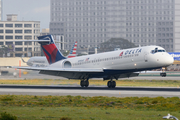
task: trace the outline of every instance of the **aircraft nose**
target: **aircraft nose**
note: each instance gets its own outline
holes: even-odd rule
[[[166,59],[166,64],[169,65],[173,64],[174,60],[174,58],[172,56],[168,55]]]

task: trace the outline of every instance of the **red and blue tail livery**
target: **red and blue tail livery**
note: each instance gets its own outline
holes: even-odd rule
[[[49,63],[50,64],[51,64],[63,59],[66,59],[57,48],[54,42],[53,36],[51,35],[47,35],[43,36],[39,36],[38,39],[39,40],[50,40],[46,42],[38,42],[40,43],[44,53]]]

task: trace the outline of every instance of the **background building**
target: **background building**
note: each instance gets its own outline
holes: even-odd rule
[[[178,0],[64,0],[51,0],[51,15],[50,30],[50,34],[57,35],[64,35],[66,44],[64,48],[69,50],[74,41],[78,41],[78,48],[87,48],[89,44],[91,48],[92,47],[98,47],[100,43],[108,40],[111,38],[122,38],[127,39],[137,45],[145,46],[146,45],[158,45],[163,47],[169,52],[176,51],[180,51],[180,1]]]
[[[36,42],[27,42],[17,41],[20,40],[33,40],[38,38],[36,37],[40,35],[40,22],[38,21],[17,21],[17,15],[15,14],[11,14],[7,15],[7,21],[0,21],[0,46],[4,46],[2,45],[9,47],[9,50],[4,52],[5,56],[12,57],[21,57],[22,55],[26,57],[27,56],[36,56],[41,54],[39,44]]]
[[[40,36],[47,35],[49,34],[49,28],[45,28],[47,29],[42,29],[41,34],[40,32]]]
[[[2,1],[0,0],[0,22],[2,19]]]
[[[105,42],[100,44],[100,48],[99,48],[98,52],[105,52],[112,51],[116,50],[125,49],[137,47],[139,46],[136,46],[132,43],[125,39],[119,38],[111,38],[111,39]]]

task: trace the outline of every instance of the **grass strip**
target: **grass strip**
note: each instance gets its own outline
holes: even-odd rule
[[[176,97],[168,98],[158,97],[154,98],[144,97],[139,98],[137,97],[128,97],[124,98],[108,97],[101,96],[95,97],[71,96],[43,96],[21,95],[0,95],[0,113],[5,112],[10,113],[17,116],[19,120],[46,119],[51,120],[55,120],[59,119],[63,117],[68,117],[74,120],[117,120],[121,119],[122,120],[130,120],[134,119],[141,120],[158,120],[169,113],[170,113],[179,118],[180,118],[180,98]]]
[[[16,107],[18,106],[14,107],[10,106],[12,107],[2,107],[1,106],[0,111],[7,111],[5,112],[10,113],[13,115],[17,116],[18,120],[71,120],[69,119],[74,120],[163,120],[162,117],[167,115],[169,113],[178,118],[180,118],[179,112],[159,111],[152,111],[150,110],[146,111],[138,110],[122,109],[118,109],[110,108],[106,109],[102,108],[97,108],[77,107]],[[68,119],[61,119],[63,118],[70,118]]]
[[[133,80],[123,79],[125,80],[120,80],[116,81],[116,85],[119,86],[138,86],[155,87],[179,87],[180,85],[180,81],[178,80]],[[30,85],[78,85],[80,84],[80,80],[54,80],[46,79],[48,80],[40,79],[33,79],[29,80],[0,80],[0,84],[13,84]],[[99,80],[89,80],[90,85],[98,85],[96,86],[100,85],[105,86],[107,85],[107,81]]]
[[[172,111],[180,111],[180,98],[176,97],[169,98],[159,97],[154,98],[144,97],[127,97],[123,98],[109,97],[102,96],[94,97],[74,96],[41,96],[21,95],[0,95],[0,105],[3,106],[19,106],[36,107],[34,106],[43,107],[69,107],[85,107],[89,108],[94,107],[100,108],[98,107],[105,108],[111,108],[122,109],[120,108],[126,109],[145,110],[156,110],[163,111],[167,110]]]

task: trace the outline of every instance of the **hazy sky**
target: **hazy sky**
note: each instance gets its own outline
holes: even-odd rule
[[[5,21],[7,19],[6,14],[18,14],[18,20],[20,21],[24,20],[25,21],[40,21],[41,23],[41,29],[44,28],[49,28],[50,16],[50,0],[2,0],[3,2],[3,20]]]

